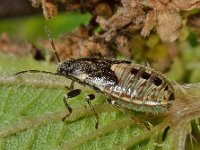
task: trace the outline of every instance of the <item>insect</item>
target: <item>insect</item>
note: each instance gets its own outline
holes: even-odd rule
[[[159,113],[166,112],[171,105],[174,100],[174,90],[169,80],[160,73],[149,67],[137,64],[133,64],[129,61],[125,60],[119,60],[104,58],[88,58],[68,59],[63,62],[61,62],[57,53],[55,47],[54,43],[49,32],[46,27],[46,32],[48,33],[53,49],[59,63],[56,74],[61,76],[65,76],[73,81],[70,87],[73,87],[74,81],[84,85],[87,85],[93,89],[106,95],[110,103],[124,108],[132,109],[138,111],[148,112],[153,113]],[[63,118],[63,122],[72,112],[72,108],[68,105],[68,99],[75,97],[81,93],[81,89],[73,89],[64,96],[63,100],[66,107],[69,113]],[[88,104],[96,119],[96,123],[95,127],[98,128],[99,119],[98,115],[95,110],[91,105],[91,101],[95,99],[95,94],[90,94],[86,96],[86,100]],[[26,72],[41,72],[36,70],[30,70],[28,71],[23,71],[16,74],[20,74]]]

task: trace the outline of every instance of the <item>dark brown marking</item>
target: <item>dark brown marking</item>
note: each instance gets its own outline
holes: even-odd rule
[[[169,101],[174,101],[175,97],[174,99],[174,94],[172,92],[169,97]]]
[[[134,67],[131,71],[131,75],[132,74],[136,75],[137,74],[139,70],[135,68]]]
[[[142,72],[141,78],[148,80],[150,78],[150,74],[146,72],[144,72],[143,74]]]
[[[162,80],[160,78],[156,77],[153,81],[153,83],[157,86],[161,85],[162,84]]]
[[[168,90],[168,86],[166,86],[164,90]]]

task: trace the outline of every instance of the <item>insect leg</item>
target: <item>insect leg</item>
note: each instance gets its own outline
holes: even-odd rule
[[[117,101],[110,98],[108,98],[107,101],[109,104],[117,106],[117,107],[121,107],[121,105],[120,105],[116,102]]]
[[[169,133],[170,126],[169,126],[165,128],[162,135],[162,141],[164,142],[167,136],[168,131]]]
[[[72,91],[74,88],[74,83],[76,82],[72,81],[71,82],[69,86],[65,86],[65,88]]]
[[[89,107],[93,113],[96,119],[96,123],[95,128],[98,129],[99,121],[99,117],[97,113],[94,108],[93,108],[91,104],[91,100],[95,99],[95,95],[94,94],[90,94],[86,96],[86,100],[89,106]]]
[[[14,74],[16,75],[20,75],[26,73],[42,73],[54,75],[57,75],[57,73],[54,73],[46,71],[34,70],[26,70],[24,71],[19,72]]]
[[[114,106],[117,106],[120,112],[121,112],[135,123],[148,129],[150,128],[146,126],[146,122],[138,119],[131,114],[131,115],[127,112],[130,110],[124,109],[119,103],[118,105],[117,101],[110,98],[108,98],[107,101],[108,103]]]
[[[74,83],[76,82],[72,81],[69,88],[71,89],[69,90],[73,90],[74,88]]]
[[[67,113],[62,119],[63,123],[65,121],[68,116],[70,116],[70,115],[72,112],[72,108],[68,105],[67,100],[68,98],[72,98],[75,97],[80,94],[81,90],[80,89],[76,89],[74,90],[73,90],[64,95],[64,96],[63,100],[66,107],[68,111],[68,115]]]

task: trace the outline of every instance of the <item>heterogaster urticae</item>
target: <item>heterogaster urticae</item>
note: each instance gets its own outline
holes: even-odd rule
[[[61,62],[57,53],[55,47],[54,43],[48,30],[45,28],[48,35],[55,54],[59,64],[56,75],[64,76],[72,80],[72,86],[76,82],[81,83],[79,84],[87,85],[93,89],[106,95],[109,100],[111,100],[111,104],[119,106],[125,108],[132,109],[138,111],[153,113],[161,113],[166,112],[171,105],[174,100],[174,91],[173,87],[171,83],[167,78],[157,71],[149,67],[137,64],[134,64],[129,61],[125,60],[117,60],[108,58],[98,57],[92,58],[88,58],[68,59],[62,62]],[[68,111],[67,115],[63,117],[63,121],[72,113],[72,109],[67,102],[69,98],[73,98],[81,93],[81,89],[73,89],[65,95],[63,99],[65,105]],[[89,105],[89,107],[95,116],[96,120],[96,130],[98,127],[99,117],[95,110],[91,104],[91,100],[95,99],[95,94],[90,94],[85,97],[86,101]],[[19,74],[29,72],[41,72],[53,74],[55,73],[35,70],[29,70],[16,73]]]

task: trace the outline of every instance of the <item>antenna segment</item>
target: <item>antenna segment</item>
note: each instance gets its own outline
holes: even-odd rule
[[[45,30],[47,34],[52,47],[55,55],[59,63],[60,62],[61,62],[58,54],[56,50],[54,42],[51,36],[51,34],[48,29],[46,25],[45,28]]]

